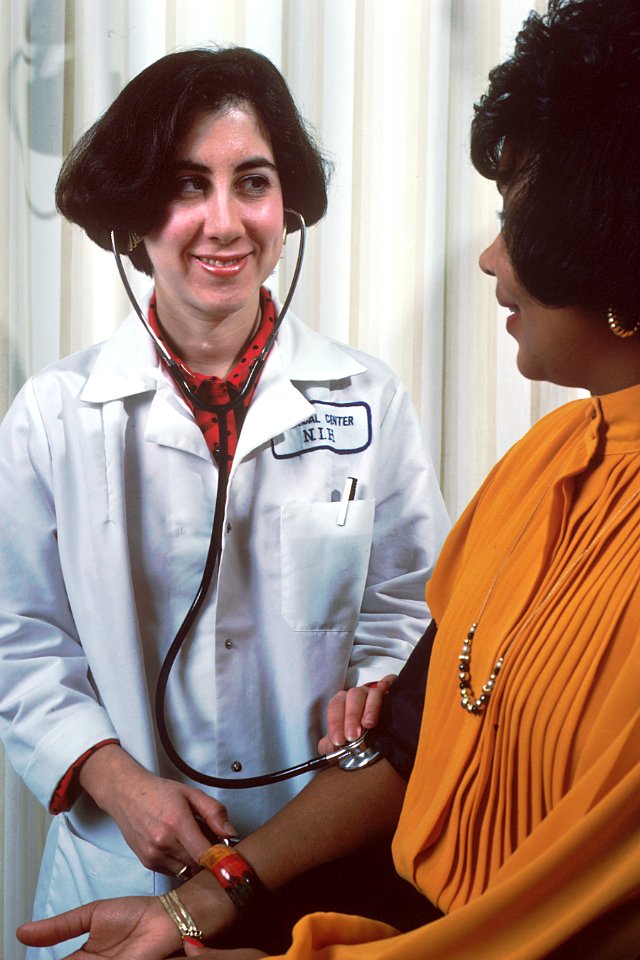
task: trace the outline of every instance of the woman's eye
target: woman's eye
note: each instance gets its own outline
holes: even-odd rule
[[[506,213],[504,209],[496,211],[500,227],[500,230],[503,230],[505,225]]]
[[[250,195],[258,196],[264,194],[269,190],[271,183],[268,177],[262,174],[252,174],[242,178],[239,182],[239,188],[241,192]]]
[[[202,177],[194,176],[187,176],[178,179],[176,185],[175,196],[179,198],[199,195],[205,191],[207,186],[206,182]]]

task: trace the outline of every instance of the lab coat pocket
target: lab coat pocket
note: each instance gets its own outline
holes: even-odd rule
[[[282,613],[289,626],[296,631],[354,631],[357,622],[366,580],[371,547],[375,506],[375,500],[356,500],[349,503],[345,525],[337,524],[340,503],[294,503],[281,507],[281,545]]]

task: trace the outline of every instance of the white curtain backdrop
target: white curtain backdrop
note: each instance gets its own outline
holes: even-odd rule
[[[481,180],[468,162],[468,132],[473,103],[483,91],[489,69],[507,52],[532,0],[257,0],[0,0],[0,210],[0,414],[4,411],[27,376],[60,357],[109,335],[128,310],[111,258],[57,216],[52,195],[61,160],[76,139],[107,106],[126,81],[165,52],[206,43],[248,45],[268,55],[285,74],[301,110],[335,164],[328,216],[310,235],[307,261],[293,308],[310,326],[383,357],[402,376],[414,399],[452,517],[456,517],[493,463],[538,417],[569,397],[568,391],[524,381],[514,366],[515,351],[494,298],[494,283],[477,269],[477,256],[496,231],[498,199],[494,186]],[[24,954],[12,935],[16,924],[29,916],[46,817],[6,763],[4,774],[3,960],[19,960]],[[284,284],[295,256],[290,250],[279,272]],[[3,545],[2,564],[9,563],[12,545]]]

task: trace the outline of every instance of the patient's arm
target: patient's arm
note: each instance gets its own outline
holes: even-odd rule
[[[320,774],[292,801],[263,826],[239,845],[238,849],[250,862],[267,887],[276,888],[313,866],[347,855],[366,843],[385,838],[390,839],[395,829],[404,797],[406,783],[383,758],[373,765],[358,771],[345,772],[335,767]]]
[[[385,759],[370,767],[350,773],[334,767],[317,775],[301,793],[266,824],[239,844],[237,850],[249,861],[267,889],[275,889],[312,867],[348,854],[369,842],[390,838],[398,819],[406,784]],[[21,942],[40,947],[88,932],[89,938],[82,951],[69,954],[75,960],[162,960],[180,948],[180,936],[157,898],[132,897],[94,903],[52,918],[22,925],[17,932]],[[208,939],[232,925],[237,916],[229,897],[210,873],[203,871],[180,888],[180,898]]]

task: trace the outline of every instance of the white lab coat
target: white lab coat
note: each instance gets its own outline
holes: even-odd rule
[[[405,389],[382,362],[315,334],[290,314],[265,365],[245,421],[230,476],[220,576],[169,682],[168,714],[176,744],[191,765],[219,776],[248,776],[296,764],[315,753],[327,700],[337,690],[399,670],[429,619],[422,592],[449,524]],[[138,320],[131,315],[110,340],[53,365],[27,382],[0,428],[0,533],[4,557],[0,591],[0,727],[10,761],[37,798],[47,807],[62,775],[89,746],[112,736],[147,769],[178,778],[157,740],[153,717],[154,692],[161,661],[197,589],[208,546],[218,473],[193,416],[158,362],[153,345]],[[139,865],[117,828],[85,795],[54,821],[43,860],[35,914],[48,915],[98,897],[163,891],[169,882]],[[244,833],[264,821],[302,787],[301,778],[264,789],[211,792],[227,804],[232,821]],[[337,526],[338,499],[349,475],[359,480],[344,526]]]

